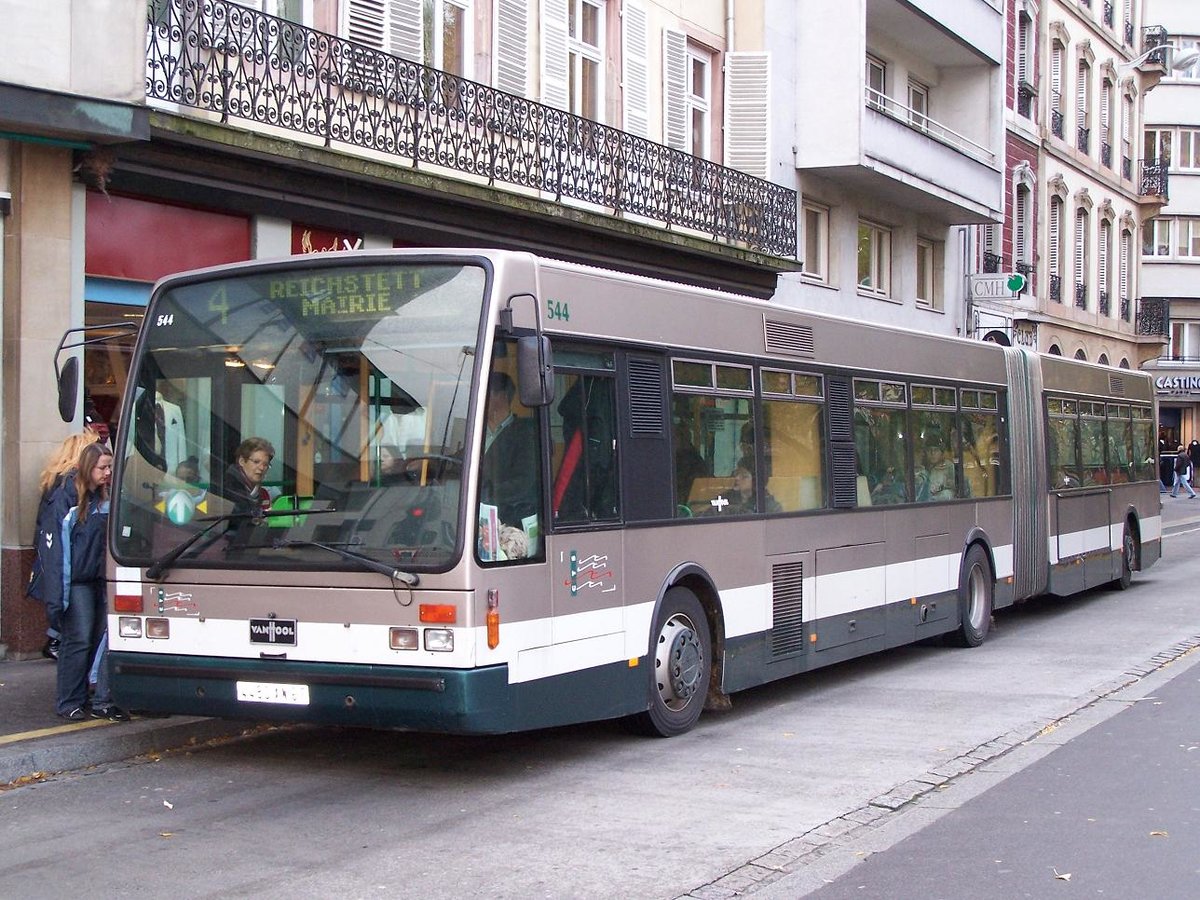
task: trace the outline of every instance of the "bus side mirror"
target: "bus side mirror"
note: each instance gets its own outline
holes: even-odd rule
[[[553,375],[552,349],[549,338],[543,335],[527,335],[519,338],[517,342],[517,366],[519,397],[522,404],[530,408],[545,406],[553,402],[555,389]]]
[[[73,356],[66,360],[58,377],[58,409],[61,417],[64,422],[74,421],[79,384],[78,358]]]

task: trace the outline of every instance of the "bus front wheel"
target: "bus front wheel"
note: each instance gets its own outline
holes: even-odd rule
[[[696,723],[704,706],[709,680],[711,661],[711,640],[704,610],[696,596],[686,588],[676,586],[667,591],[656,617],[648,662],[650,685],[648,710],[634,717],[631,723],[638,732],[655,736],[672,737],[686,732]]]
[[[983,643],[989,631],[993,606],[994,584],[991,568],[987,555],[981,546],[974,544],[968,551],[964,559],[958,591],[960,626],[951,636],[953,644],[963,647],[975,647]]]

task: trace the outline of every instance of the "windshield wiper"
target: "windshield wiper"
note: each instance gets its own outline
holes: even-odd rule
[[[276,541],[273,546],[278,549],[293,547],[315,547],[340,556],[345,559],[356,562],[368,570],[382,574],[411,588],[419,585],[419,576],[415,573],[410,573],[399,570],[389,565],[362,554],[335,546],[310,540],[291,539]]]
[[[159,580],[178,558],[220,524],[241,520],[257,520],[287,516],[309,515],[316,513],[337,512],[333,509],[299,511],[291,510],[270,510],[255,512],[234,512],[212,516],[198,517],[192,520],[198,522],[211,522],[207,526],[153,562],[146,570],[146,577],[151,580]]]

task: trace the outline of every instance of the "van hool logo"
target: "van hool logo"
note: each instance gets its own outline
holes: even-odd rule
[[[293,620],[265,619],[251,619],[249,623],[251,643],[268,644],[280,644],[295,645],[297,641],[297,622]]]

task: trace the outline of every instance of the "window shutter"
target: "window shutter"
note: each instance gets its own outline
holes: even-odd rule
[[[1054,95],[1052,98],[1056,103],[1055,108],[1061,111],[1061,107],[1057,105],[1058,101],[1061,96],[1062,80],[1062,68],[1063,48],[1061,44],[1055,43],[1052,50],[1051,59],[1051,89]]]
[[[1110,105],[1111,101],[1112,85],[1109,81],[1105,80],[1102,84],[1101,109],[1101,125],[1104,130],[1107,139],[1108,130],[1110,123]]]
[[[648,25],[646,12],[637,6],[625,6],[623,14],[623,64],[624,130],[637,136],[649,137],[649,87],[648,64]]]
[[[498,0],[496,11],[495,47],[494,52],[496,60],[495,86],[500,90],[523,97],[528,95],[528,0]]]
[[[1023,185],[1019,185],[1016,192],[1015,207],[1014,240],[1014,259],[1019,262],[1028,262],[1027,247],[1029,202],[1030,194],[1028,188]]]
[[[686,106],[687,86],[687,65],[686,36],[681,32],[664,28],[663,62],[664,118],[663,132],[665,145],[675,149],[689,150]]]
[[[1129,279],[1130,257],[1132,242],[1132,234],[1126,230],[1121,233],[1121,250],[1119,266],[1119,291],[1121,299],[1129,299]]]
[[[986,252],[996,254],[996,250],[998,230],[998,226],[994,224],[989,224],[984,227],[984,248]]]
[[[1078,210],[1076,215],[1075,226],[1074,279],[1077,284],[1084,283],[1086,238],[1087,216],[1083,210]]]
[[[384,49],[384,38],[386,30],[386,19],[385,0],[350,0],[348,8],[347,39],[380,50]]]
[[[1057,276],[1061,274],[1060,260],[1061,254],[1061,224],[1062,202],[1058,197],[1051,199],[1049,223],[1049,255],[1050,274]]]
[[[1098,251],[1098,257],[1100,290],[1107,292],[1110,288],[1110,280],[1109,263],[1111,236],[1111,224],[1105,220],[1100,227],[1100,237]]]
[[[568,48],[568,0],[541,0],[541,100],[544,104],[564,110],[569,109],[568,80],[569,53]]]
[[[422,16],[422,0],[388,0],[388,34],[387,51],[392,54],[419,63],[432,64],[425,56],[423,41]]]
[[[1017,68],[1018,82],[1029,83],[1028,50],[1028,42],[1030,21],[1028,17],[1023,14],[1018,19],[1018,33]]]
[[[735,52],[725,54],[725,87],[724,162],[727,166],[763,179],[768,178],[769,132],[769,54],[764,52]]]
[[[1077,125],[1084,128],[1088,127],[1088,111],[1087,107],[1088,81],[1090,70],[1086,64],[1081,63],[1078,68],[1076,105]]]

